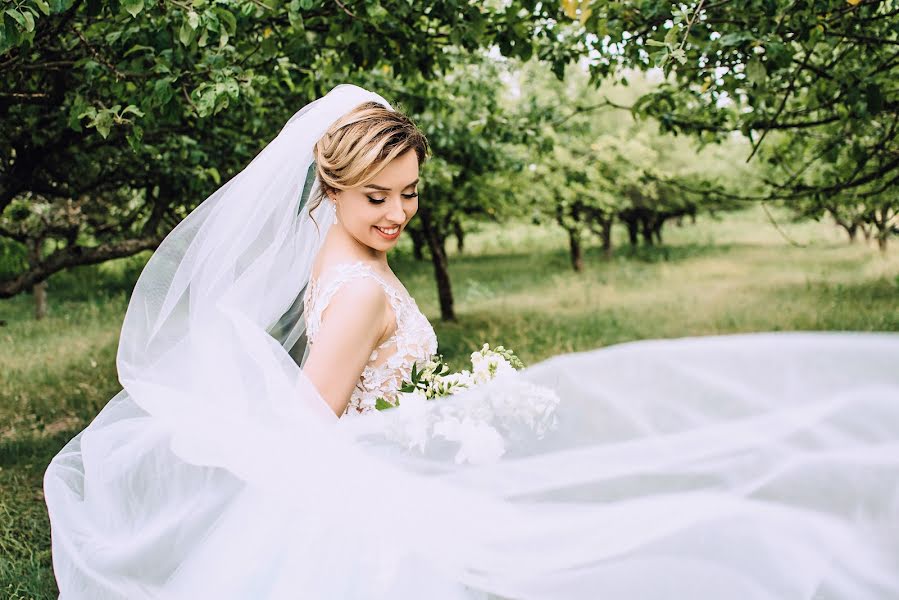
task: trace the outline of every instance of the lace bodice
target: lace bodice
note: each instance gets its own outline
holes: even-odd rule
[[[413,363],[423,364],[437,352],[437,338],[432,326],[405,289],[399,290],[389,284],[367,263],[358,261],[351,263],[337,263],[315,278],[311,279],[303,299],[308,341],[312,345],[321,325],[322,312],[343,283],[359,277],[371,277],[381,284],[386,293],[396,321],[396,328],[392,336],[373,350],[353,391],[345,414],[364,413],[375,409],[376,399],[381,398],[394,405],[400,383],[410,377]]]

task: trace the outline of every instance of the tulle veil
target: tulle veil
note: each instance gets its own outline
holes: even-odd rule
[[[422,599],[500,597],[556,600],[610,598],[899,599],[899,336],[891,334],[779,333],[636,342],[551,358],[516,374],[433,403],[434,407],[476,405],[497,394],[514,394],[522,381],[550,387],[561,397],[558,427],[543,438],[510,431],[503,459],[479,465],[456,464],[451,445],[431,443],[422,451],[402,448],[386,433],[402,425],[402,409],[338,422],[301,369],[306,353],[302,298],[316,253],[334,216],[329,203],[303,210],[318,190],[312,172],[312,146],[334,120],[365,100],[388,101],[357,86],[341,85],[301,109],[247,167],[201,204],[165,239],[140,276],[125,317],[116,363],[123,390],[50,462],[43,482],[51,523],[53,563],[62,598],[223,598]]]

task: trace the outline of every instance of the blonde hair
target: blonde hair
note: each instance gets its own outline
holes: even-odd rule
[[[359,105],[333,123],[315,145],[313,151],[319,188],[317,194],[308,201],[310,214],[322,202],[328,193],[361,186],[370,182],[384,169],[391,160],[411,149],[416,152],[420,166],[426,161],[429,151],[429,145],[424,135],[407,115],[373,101],[369,101]]]

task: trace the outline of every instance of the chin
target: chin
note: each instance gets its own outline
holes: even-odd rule
[[[397,244],[397,240],[392,241],[384,240],[377,240],[372,246],[380,250],[384,250],[393,248]]]

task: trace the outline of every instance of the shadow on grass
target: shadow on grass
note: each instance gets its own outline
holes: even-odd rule
[[[457,310],[468,303],[529,291],[536,293],[556,287],[560,278],[592,279],[604,284],[610,276],[617,279],[630,277],[642,281],[644,267],[657,263],[667,262],[676,263],[730,252],[734,248],[728,245],[687,244],[679,246],[638,248],[632,255],[629,248],[618,249],[609,260],[604,257],[600,248],[588,248],[584,255],[584,270],[579,274],[572,269],[568,252],[564,249],[527,253],[515,248],[504,254],[456,255],[449,263],[450,278]],[[409,256],[395,262],[391,261],[392,266],[422,308],[435,315],[439,312],[432,265],[429,260],[417,261]]]
[[[45,436],[37,435],[4,440],[0,444],[0,468],[5,469],[14,467],[18,470],[32,474],[42,474],[51,460],[67,442],[77,435],[88,423],[85,422],[74,427]]]
[[[741,244],[715,243],[697,243],[696,242],[673,245],[636,246],[638,247],[623,246],[616,249],[613,254],[613,260],[634,260],[647,263],[654,263],[665,262],[674,263],[694,259],[727,254],[739,248]]]
[[[690,242],[673,245],[637,246],[619,246],[614,248],[610,258],[605,257],[601,247],[593,245],[587,246],[583,251],[585,266],[606,264],[610,261],[627,260],[636,260],[644,262],[676,262],[706,256],[726,254],[738,248],[740,244]],[[538,252],[530,252],[525,248],[505,248],[502,253],[489,253],[474,255],[455,255],[450,262],[451,266],[461,264],[476,265],[485,263],[491,265],[508,261],[514,264],[536,261],[544,266],[571,269],[570,253],[567,249],[545,250]]]
[[[435,323],[439,344],[439,350],[455,369],[470,368],[470,354],[484,343],[503,345],[513,350],[528,365],[559,354],[589,350],[621,342],[647,338],[652,332],[650,324],[634,327],[640,321],[627,316],[619,308],[593,311],[585,311],[581,314],[552,316],[542,312],[524,310],[499,313],[491,311],[470,311],[459,315],[459,319],[456,323],[439,322]]]
[[[779,287],[770,291],[772,301],[781,304],[791,303],[810,307],[805,321],[797,324],[805,328],[819,330],[872,331],[899,332],[899,274],[891,278],[885,277],[853,284],[809,281],[805,283]],[[858,310],[863,306],[864,310]]]

